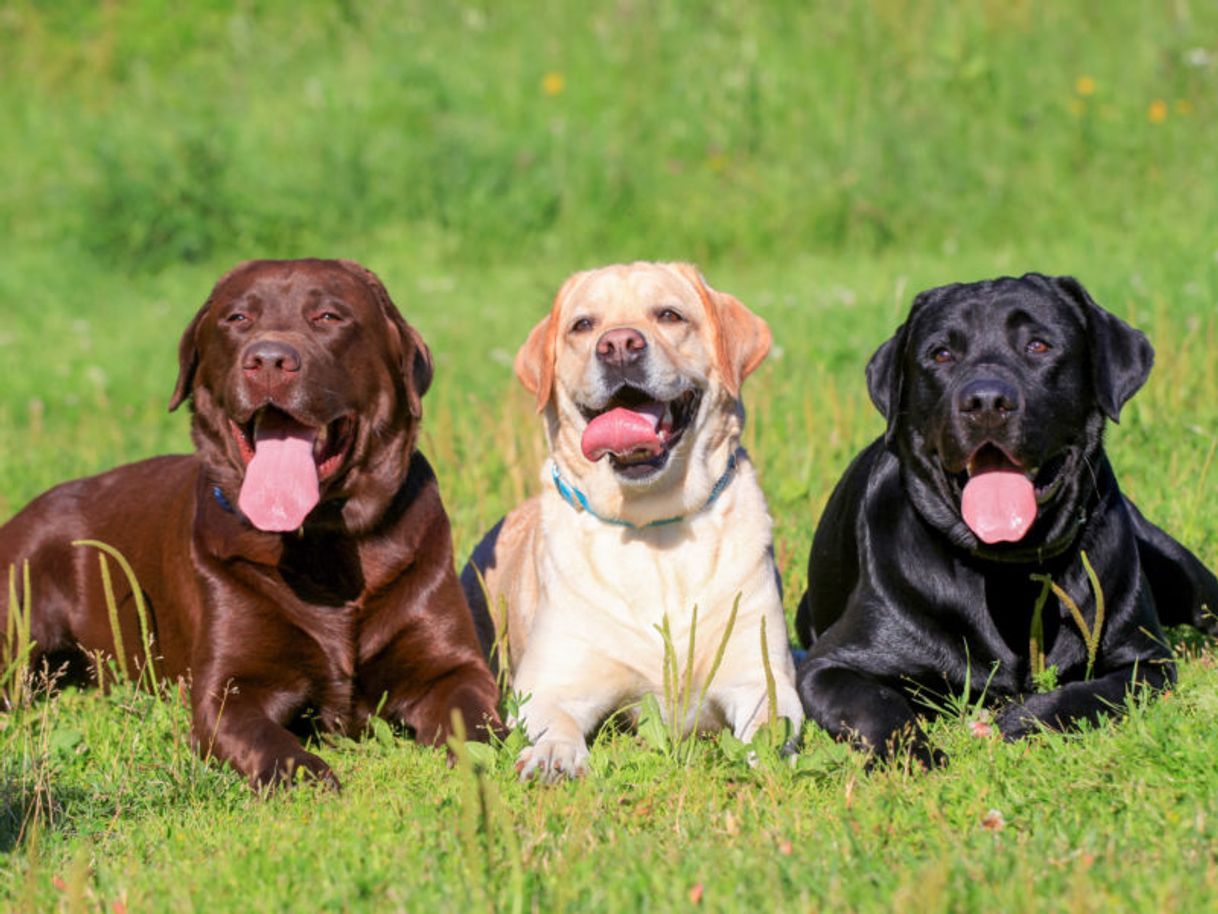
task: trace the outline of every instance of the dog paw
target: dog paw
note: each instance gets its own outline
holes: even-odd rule
[[[337,791],[341,790],[341,784],[328,764],[316,755],[302,752],[296,755],[273,761],[254,773],[250,780],[256,790],[274,792],[284,788],[299,785],[314,785],[323,789]]]
[[[1012,742],[1017,741],[1044,729],[1043,724],[1034,710],[1022,703],[1017,703],[1009,706],[996,716],[994,723],[1005,741]]]
[[[516,766],[521,782],[536,778],[544,783],[554,783],[564,778],[578,778],[586,772],[589,751],[584,741],[548,740],[543,738],[534,745],[525,748],[518,757]]]

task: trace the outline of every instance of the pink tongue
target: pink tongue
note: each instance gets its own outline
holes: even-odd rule
[[[302,425],[285,416],[272,412],[262,417],[257,427],[254,456],[247,467],[238,500],[239,508],[256,528],[270,532],[287,532],[299,529],[308,514],[319,501],[319,482],[313,451],[316,430]]]
[[[636,409],[616,408],[599,415],[586,426],[581,441],[582,452],[589,461],[597,461],[608,452],[622,458],[639,450],[650,456],[659,455],[664,449],[656,431],[665,408],[660,402],[640,404]]]
[[[1021,472],[995,470],[974,475],[964,488],[962,502],[962,515],[968,526],[983,542],[990,544],[1002,541],[1015,542],[1023,538],[1035,520],[1037,509],[1034,486]]]

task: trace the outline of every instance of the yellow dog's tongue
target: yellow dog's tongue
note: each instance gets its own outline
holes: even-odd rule
[[[623,458],[636,452],[657,456],[663,451],[663,445],[656,431],[665,408],[660,402],[643,403],[633,409],[619,407],[603,413],[587,424],[581,439],[581,448],[584,455],[589,461],[597,461],[608,452]]]
[[[1022,472],[1002,470],[991,470],[972,476],[964,488],[961,508],[963,517],[970,529],[984,542],[988,544],[1005,541],[1016,542],[1024,537],[1034,522],[1037,510],[1034,485]]]
[[[299,529],[320,498],[318,474],[313,455],[313,445],[317,430],[299,424],[285,415],[270,411],[259,421],[254,442],[255,454],[247,467],[238,500],[239,508],[256,528],[270,532],[287,532]]]

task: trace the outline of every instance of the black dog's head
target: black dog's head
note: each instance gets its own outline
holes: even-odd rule
[[[1074,278],[1030,275],[946,286],[923,292],[915,300],[908,319],[872,358],[866,370],[871,397],[888,422],[886,444],[900,458],[909,496],[924,517],[961,547],[997,557],[1061,546],[1073,535],[1086,500],[1091,475],[1087,467],[1101,449],[1105,417],[1117,421],[1122,405],[1144,384],[1153,363],[1153,350],[1145,336],[1098,306]]]

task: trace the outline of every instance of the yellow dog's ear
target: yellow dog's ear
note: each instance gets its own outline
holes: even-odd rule
[[[561,320],[560,313],[563,303],[582,273],[577,273],[567,279],[557,292],[550,313],[535,326],[516,355],[514,366],[515,373],[525,388],[536,397],[536,412],[541,412],[552,397],[556,357],[556,342]]]
[[[704,304],[711,331],[715,354],[726,389],[733,398],[738,397],[743,380],[758,367],[768,354],[772,343],[772,335],[767,323],[733,296],[711,288],[696,268],[692,264],[678,263],[672,265],[683,277],[693,284]]]

